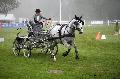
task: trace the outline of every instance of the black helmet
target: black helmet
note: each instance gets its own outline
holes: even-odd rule
[[[42,11],[40,9],[36,9],[36,11],[34,11],[40,13]]]

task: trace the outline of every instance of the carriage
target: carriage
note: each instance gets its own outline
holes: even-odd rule
[[[63,55],[64,57],[68,55],[71,49],[71,47],[74,47],[75,51],[75,58],[78,59],[79,59],[78,54],[78,50],[76,46],[74,41],[75,35],[75,30],[78,30],[80,34],[84,32],[83,31],[82,25],[84,25],[84,22],[80,19],[83,17],[77,17],[75,14],[75,18],[72,19],[69,23],[70,24],[57,24],[48,29],[48,31],[44,31],[41,27],[43,27],[43,25],[40,26],[32,24],[30,21],[27,26],[28,26],[28,35],[26,36],[22,36],[24,37],[19,36],[19,32],[13,43],[13,52],[15,55],[19,55],[20,51],[22,50],[24,54],[25,57],[30,57],[31,55],[31,50],[35,48],[37,48],[41,49],[41,51],[45,53],[49,52],[51,56],[54,60],[55,61],[56,61],[56,57],[55,57],[58,51],[58,44],[62,44],[66,46],[68,50],[63,53]]]
[[[50,53],[51,57],[56,58],[54,57],[57,53],[58,51],[58,45],[55,45],[54,41],[55,43],[55,41],[51,39],[49,39],[48,40],[49,36],[48,32],[42,29],[43,28],[40,28],[44,26],[42,24],[38,25],[32,25],[31,20],[28,24],[27,22],[28,31],[28,35],[26,36],[19,36],[19,34],[20,32],[17,33],[17,37],[14,39],[13,46],[13,54],[17,56],[19,55],[21,51],[22,51],[25,57],[30,57],[31,55],[31,50],[36,49],[41,49],[41,52],[44,52],[46,54],[48,52]],[[54,53],[51,52],[51,48],[53,49],[54,47]]]

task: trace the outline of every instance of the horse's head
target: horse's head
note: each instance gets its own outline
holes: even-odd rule
[[[81,34],[83,33],[83,29],[82,25],[84,25],[84,21],[81,20],[82,16],[81,17],[77,17],[75,14],[75,18],[70,22],[72,23],[70,23],[72,28],[79,31],[80,35]]]

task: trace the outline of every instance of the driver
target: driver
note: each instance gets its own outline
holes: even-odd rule
[[[39,24],[42,19],[48,20],[47,19],[47,18],[42,16],[41,11],[40,9],[36,9],[35,13],[33,17],[34,18],[34,22],[37,24],[38,23]]]
[[[50,18],[48,19],[46,17],[42,16],[41,11],[40,9],[36,9],[35,12],[35,13],[32,19],[33,19],[33,20],[35,24],[36,25],[32,27],[34,28],[36,26],[40,26],[38,27],[43,28],[43,24],[42,21],[43,19],[47,20],[52,20]]]

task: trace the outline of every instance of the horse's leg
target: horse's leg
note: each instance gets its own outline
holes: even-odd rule
[[[52,57],[54,61],[56,61],[56,57],[54,53],[54,50],[51,50],[51,59]]]
[[[74,42],[72,44],[73,48],[74,46],[75,52],[75,59],[79,59],[78,50]]]
[[[56,51],[53,51],[56,49],[54,47],[58,44],[54,41],[53,41],[50,47],[50,50],[51,58],[55,59],[53,60],[56,61],[56,53],[55,55]]]
[[[68,49],[67,51],[63,53],[63,55],[64,57],[68,55],[71,49],[71,45],[66,42],[64,42],[65,47],[69,48]]]
[[[64,57],[68,55],[71,49],[70,47],[66,52],[64,52],[62,56],[64,56]]]

